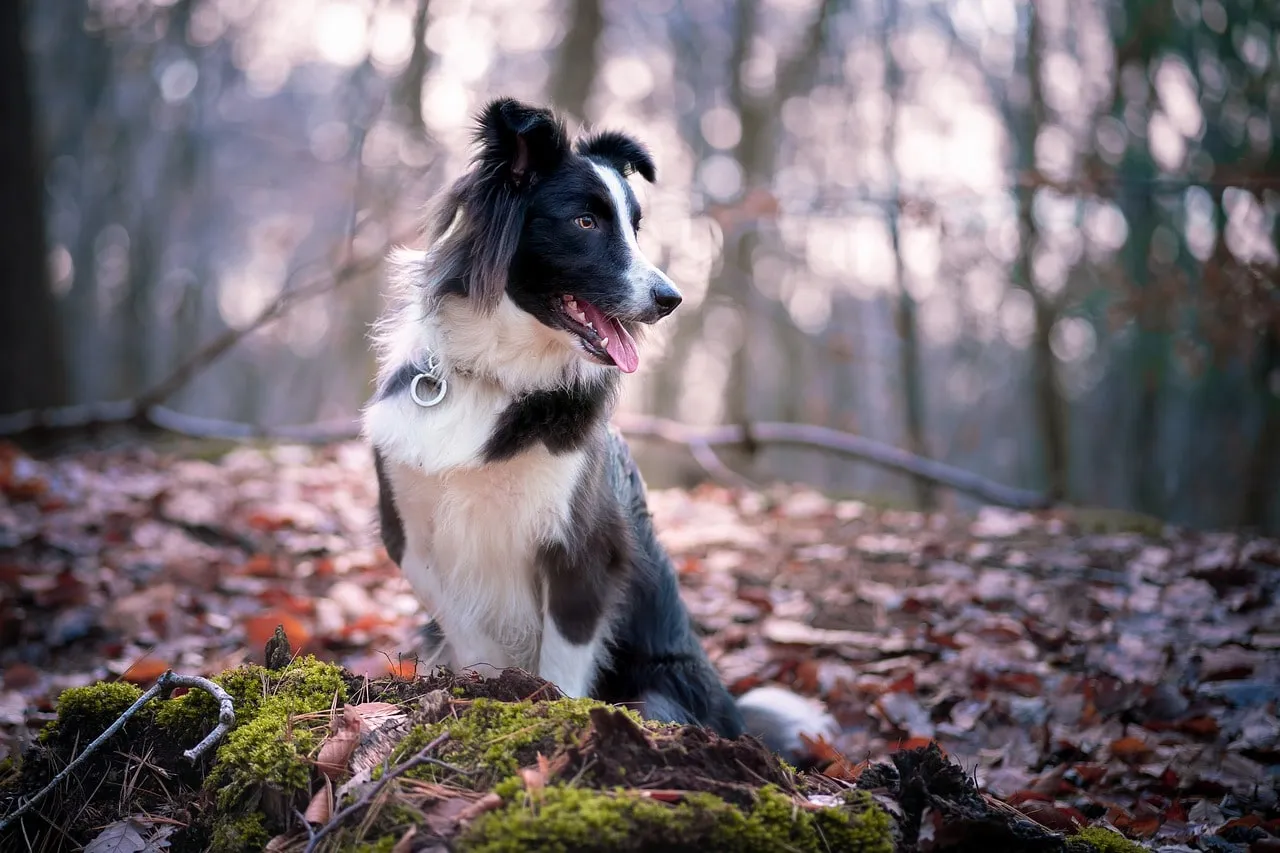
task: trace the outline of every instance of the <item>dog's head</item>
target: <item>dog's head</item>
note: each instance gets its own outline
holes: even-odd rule
[[[642,212],[626,178],[634,172],[651,182],[656,178],[653,161],[641,143],[617,132],[596,133],[571,144],[562,123],[549,111],[503,98],[488,105],[478,116],[477,141],[480,149],[472,169],[451,188],[436,218],[435,230],[441,238],[442,294],[463,297],[480,311],[490,312],[506,298],[590,360],[632,373],[639,363],[635,338],[639,324],[653,324],[680,305],[681,295],[669,278],[645,258],[636,240]]]

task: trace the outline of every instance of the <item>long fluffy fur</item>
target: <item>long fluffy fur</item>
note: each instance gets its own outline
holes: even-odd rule
[[[640,211],[621,177],[632,173],[653,180],[653,161],[643,146],[623,133],[594,134],[570,148],[562,123],[548,112],[505,100],[484,108],[476,135],[479,150],[472,168],[444,194],[431,221],[429,251],[399,250],[389,259],[393,304],[374,332],[379,362],[378,391],[364,412],[364,433],[374,447],[383,542],[435,618],[429,646],[454,668],[521,666],[557,683],[566,693],[634,704],[650,717],[709,726],[728,737],[753,732],[794,761],[801,759],[797,731],[829,732],[832,720],[791,693],[764,690],[733,701],[704,654],[679,595],[676,573],[653,531],[642,480],[621,436],[607,427],[620,379],[600,345],[585,344],[563,307],[576,299],[596,307],[611,329],[638,330],[673,309],[680,299],[668,280],[640,255],[633,230]],[[407,387],[431,355],[448,385],[442,405],[425,410],[410,400]]]

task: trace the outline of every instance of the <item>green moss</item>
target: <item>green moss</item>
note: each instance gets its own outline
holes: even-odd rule
[[[605,705],[592,699],[563,699],[547,702],[504,702],[477,698],[460,716],[434,724],[415,727],[403,740],[392,757],[393,764],[409,758],[447,730],[451,738],[438,751],[436,757],[456,765],[479,771],[465,782],[479,789],[515,773],[517,768],[533,763],[538,752],[548,755],[588,727],[590,710]],[[442,781],[449,776],[449,771],[436,765],[425,765],[407,774],[434,781]],[[634,712],[626,711],[638,722],[639,718]]]
[[[77,738],[85,744],[102,733],[142,696],[142,691],[135,685],[123,682],[104,682],[88,686],[66,689],[59,697],[57,704],[57,719],[48,724],[39,735],[40,742],[47,744],[64,737]],[[145,707],[133,720],[144,720],[152,713]]]
[[[1103,827],[1093,826],[1082,830],[1073,837],[1088,843],[1100,853],[1144,853],[1145,848],[1118,833]]]
[[[335,693],[340,704],[346,697],[346,688],[341,669],[335,665],[318,661],[313,655],[296,659],[281,672],[273,672],[259,665],[248,665],[227,671],[212,679],[231,695],[235,705],[237,727],[252,722],[268,700],[287,700],[291,707],[300,709],[294,713],[325,710],[333,706]],[[156,714],[156,722],[184,746],[194,745],[217,724],[219,706],[212,694],[202,690],[192,690],[186,694],[164,702]]]
[[[238,713],[237,724],[217,753],[217,761],[205,784],[218,789],[219,808],[230,809],[248,793],[265,785],[285,795],[304,793],[309,788],[312,772],[308,759],[318,747],[322,734],[312,729],[315,724],[304,724],[295,719],[299,715],[325,711],[345,700],[346,691],[341,669],[309,656],[296,661],[272,679],[264,681],[265,670],[242,672],[240,676],[224,675],[229,693],[234,687],[249,698],[243,720]],[[259,698],[251,686],[255,680],[260,685],[267,684],[267,692]]]
[[[307,760],[319,742],[319,737],[307,727],[291,724],[289,708],[285,706],[265,708],[251,721],[235,729],[218,751],[216,765],[207,780],[207,787],[218,788],[219,808],[229,809],[248,791],[262,785],[268,785],[285,794],[303,792],[310,786],[311,768]]]
[[[319,746],[327,720],[303,721],[296,719],[301,715],[326,711],[347,697],[341,668],[308,657],[297,660],[280,673],[272,673],[260,667],[248,667],[224,673],[219,682],[237,699],[237,724],[217,752],[215,765],[206,781],[206,787],[217,790],[220,809],[231,809],[247,794],[266,786],[286,796],[305,792],[309,787],[313,769],[308,760]],[[179,712],[171,722],[175,724],[185,712]],[[239,702],[245,701],[242,712]]]
[[[817,851],[837,850],[866,853],[892,853],[894,844],[888,816],[866,796],[847,808],[807,811],[773,787],[763,788],[753,809],[742,811],[710,794],[691,794],[676,806],[646,799],[633,792],[605,792],[554,785],[531,797],[514,799],[502,809],[481,817],[461,838],[458,849],[472,853],[511,853],[533,849],[549,851],[662,849],[670,851],[757,851],[762,850]]]
[[[295,700],[311,710],[328,710],[336,702],[340,705],[347,699],[346,683],[342,669],[337,665],[320,661],[310,654],[295,660],[277,675],[273,687],[275,694]]]
[[[265,848],[271,837],[264,824],[262,814],[252,812],[236,817],[225,817],[216,822],[209,849],[211,853],[257,853]]]

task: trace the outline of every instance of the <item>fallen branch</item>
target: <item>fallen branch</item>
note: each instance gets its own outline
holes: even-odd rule
[[[757,444],[789,445],[829,451],[861,460],[887,469],[925,479],[992,504],[1022,509],[1045,508],[1053,503],[1048,496],[1038,492],[1005,486],[965,470],[860,436],[814,425],[776,422],[758,422],[747,425],[725,425],[702,428],[692,427],[670,420],[642,415],[623,414],[615,417],[615,424],[628,437],[657,439],[690,447],[733,446],[747,447]]]
[[[236,721],[233,698],[220,686],[211,680],[197,676],[178,675],[170,670],[161,675],[154,685],[141,696],[44,787],[13,812],[0,821],[0,833],[56,788],[67,776],[112,737],[148,702],[178,687],[197,688],[209,692],[220,703],[219,724],[199,744],[183,753],[187,759],[194,762],[227,733]]]
[[[417,754],[393,768],[385,769],[381,778],[353,803],[335,814],[325,825],[310,835],[309,840],[304,853],[313,853],[325,836],[340,827],[347,818],[369,805],[392,780],[414,768],[429,763],[445,764],[435,759],[431,754],[451,737],[448,732],[444,732],[425,746]]]
[[[724,425],[701,428],[666,419],[636,414],[618,414],[613,421],[626,437],[655,439],[686,446],[700,466],[711,476],[729,486],[750,489],[756,485],[724,464],[712,450],[713,446],[736,446],[746,448],[761,444],[789,445],[832,452],[929,481],[992,504],[1021,509],[1041,509],[1054,503],[1045,493],[1006,486],[966,470],[860,436],[820,426],[785,422],[755,422],[748,425]],[[44,426],[66,429],[79,429],[132,423],[192,438],[226,440],[255,439],[321,445],[359,438],[359,425],[353,421],[273,427],[187,415],[162,406],[152,406],[139,417],[127,402],[77,407],[78,413],[63,408],[46,413],[25,413]],[[14,416],[0,416],[0,437],[25,430],[12,428]]]

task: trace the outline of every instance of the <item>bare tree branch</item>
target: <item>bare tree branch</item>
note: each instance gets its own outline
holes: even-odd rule
[[[996,483],[971,472],[860,436],[820,426],[791,423],[768,422],[696,428],[668,420],[637,415],[619,415],[614,422],[627,437],[652,438],[688,446],[748,446],[754,444],[779,444],[813,448],[837,453],[915,477],[922,478],[993,504],[1025,509],[1045,508],[1052,504],[1048,496],[1034,491],[1015,488]]]
[[[134,403],[139,413],[163,402],[189,383],[195,377],[243,339],[282,315],[300,302],[335,290],[373,269],[381,262],[382,258],[380,254],[357,258],[351,258],[339,267],[332,276],[307,286],[292,288],[287,285],[278,297],[266,306],[245,327],[229,328],[195,352],[158,384],[135,399]]]
[[[1048,494],[998,484],[975,473],[860,436],[816,425],[780,422],[758,422],[702,428],[692,427],[669,419],[633,414],[618,414],[613,421],[626,437],[656,439],[688,447],[697,462],[714,478],[733,487],[749,489],[757,487],[752,481],[727,467],[713,451],[714,446],[750,448],[767,444],[789,445],[836,453],[937,484],[993,504],[1024,509],[1047,508],[1055,503]],[[357,439],[361,433],[356,421],[337,421],[324,424],[271,427],[185,415],[163,407],[151,407],[141,419],[132,416],[127,404],[113,404],[119,410],[114,418],[65,417],[59,409],[52,414],[32,413],[46,427],[55,417],[63,419],[70,431],[92,426],[134,423],[192,438],[230,440],[259,439],[311,444],[323,444]],[[5,435],[5,421],[0,418],[0,436]],[[89,411],[101,413],[105,407],[99,406]]]

